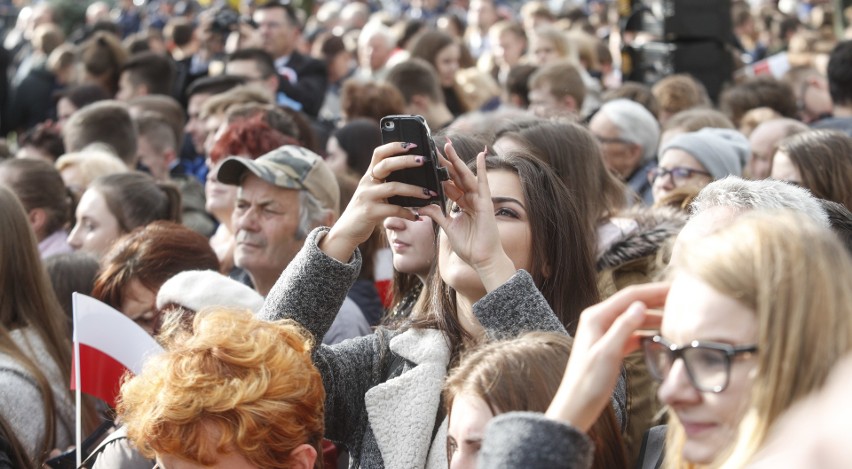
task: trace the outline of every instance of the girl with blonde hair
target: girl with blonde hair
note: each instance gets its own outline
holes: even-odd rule
[[[833,365],[852,348],[852,317],[847,309],[852,302],[852,260],[835,235],[799,214],[774,212],[745,214],[730,226],[688,244],[675,252],[669,284],[652,284],[628,289],[583,312],[571,357],[560,390],[544,416],[499,416],[487,429],[481,457],[487,467],[516,467],[521,462],[531,466],[537,456],[530,448],[544,444],[541,438],[560,439],[568,461],[577,460],[570,454],[589,442],[583,434],[608,402],[608,394],[616,380],[623,355],[643,345],[650,371],[662,381],[658,395],[670,410],[663,468],[742,467],[748,464],[769,435],[769,429],[786,409],[823,385]],[[660,321],[647,309],[664,307],[660,333],[647,337]],[[660,462],[652,450],[639,463],[639,467],[657,467]],[[527,431],[519,438],[517,430],[522,423]]]

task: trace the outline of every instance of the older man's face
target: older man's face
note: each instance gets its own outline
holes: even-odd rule
[[[589,125],[589,129],[601,143],[603,160],[608,169],[620,179],[625,180],[631,177],[641,163],[643,150],[640,145],[624,140],[619,129],[611,122],[609,118],[598,112],[592,119]]]
[[[263,291],[265,284],[270,287],[301,248],[304,242],[298,235],[300,212],[299,191],[277,187],[252,174],[248,174],[240,186],[232,219],[236,241],[234,256],[235,265],[246,270],[250,275],[260,293],[265,296],[269,291]]]

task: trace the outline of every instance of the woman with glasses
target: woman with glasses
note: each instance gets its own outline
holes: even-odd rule
[[[740,176],[750,154],[749,142],[743,135],[733,129],[704,128],[698,131],[681,134],[673,138],[661,147],[659,165],[648,173],[648,180],[652,185],[654,203],[658,205],[667,205],[668,199],[683,191],[698,191],[712,181],[731,175]]]
[[[480,461],[487,467],[537,467],[542,455],[530,448],[559,448],[565,461],[576,461],[574,453],[586,454],[591,446],[585,434],[606,404],[624,355],[642,346],[653,375],[662,381],[658,396],[670,408],[663,467],[715,466],[742,467],[748,464],[783,411],[823,385],[834,363],[852,348],[852,317],[847,310],[852,302],[852,261],[835,235],[802,216],[789,213],[757,213],[745,215],[730,226],[675,251],[669,284],[651,284],[625,290],[583,313],[566,372],[558,393],[545,414],[510,414],[497,416],[486,430]],[[650,450],[640,461],[640,467],[658,467],[659,456]],[[663,308],[662,321],[650,308]]]

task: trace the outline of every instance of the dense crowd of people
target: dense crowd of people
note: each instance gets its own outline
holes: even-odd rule
[[[622,51],[660,40],[635,17],[655,11],[608,0],[236,1],[157,0],[109,3],[97,0],[78,12],[68,2],[14,2],[5,8],[0,87],[0,429],[0,468],[46,468],[76,440],[110,426],[110,434],[76,450],[85,468],[513,468],[850,467],[846,436],[852,433],[844,392],[852,376],[852,31],[837,26],[850,14],[825,1],[734,0],[718,3],[730,9],[732,36],[716,38],[737,68],[722,88],[687,69],[650,83],[631,81]],[[115,404],[71,392],[75,292],[91,296],[126,316],[164,348],[116,386]],[[395,142],[379,123],[391,115],[421,115],[431,138]],[[439,187],[420,187],[398,175],[438,165],[447,173]]]

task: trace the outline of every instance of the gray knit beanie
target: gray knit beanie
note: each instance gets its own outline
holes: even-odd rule
[[[701,163],[712,176],[714,180],[720,179],[730,175],[741,176],[742,170],[750,155],[750,148],[748,140],[739,132],[733,129],[711,128],[705,128],[698,131],[681,134],[674,137],[662,147],[659,153],[661,158],[668,149],[677,148],[688,153]]]

